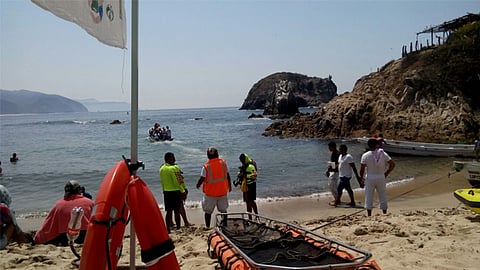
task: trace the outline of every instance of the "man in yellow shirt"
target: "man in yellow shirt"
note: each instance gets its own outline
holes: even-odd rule
[[[167,228],[170,234],[170,228],[173,227],[172,220],[172,211],[173,213],[176,224],[176,228],[179,229],[180,227],[181,217],[180,213],[182,204],[182,196],[185,192],[185,186],[183,181],[183,177],[180,169],[175,163],[176,160],[174,154],[171,152],[166,152],[164,156],[165,163],[160,167],[159,172],[160,180],[162,185],[166,215],[165,219],[167,224]]]

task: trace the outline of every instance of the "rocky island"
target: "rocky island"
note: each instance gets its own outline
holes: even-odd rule
[[[310,77],[302,74],[286,72],[279,72],[270,75],[262,79],[253,85],[248,94],[240,109],[243,110],[249,110],[264,109],[263,115],[273,115],[277,118],[289,117],[297,113],[299,107],[319,106],[328,102],[337,96],[337,87],[333,82],[331,76],[327,78]]]
[[[444,24],[451,33],[447,40],[441,45],[429,46],[407,53],[406,49],[400,59],[390,61],[377,71],[364,76],[357,80],[352,91],[336,97],[310,115],[297,114],[288,120],[275,122],[266,129],[262,135],[301,138],[347,138],[367,136],[375,136],[380,133],[390,139],[446,143],[470,143],[480,130],[480,22],[479,15],[474,14],[473,22]]]

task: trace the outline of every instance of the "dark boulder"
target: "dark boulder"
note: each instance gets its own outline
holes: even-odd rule
[[[245,110],[266,109],[269,107],[275,107],[274,102],[279,89],[281,89],[290,93],[295,101],[297,107],[319,106],[330,101],[333,97],[337,96],[337,88],[331,78],[324,78],[310,77],[301,74],[285,72],[280,72],[268,76],[255,83],[249,92],[240,109]],[[293,101],[287,100],[289,104],[293,104]]]

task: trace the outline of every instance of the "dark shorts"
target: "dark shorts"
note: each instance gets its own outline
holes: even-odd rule
[[[164,198],[165,210],[168,211],[179,210],[181,207],[182,200],[181,199],[181,192],[179,191],[164,191],[163,194],[164,194]]]
[[[246,202],[251,202],[256,200],[256,182],[254,182],[250,184],[247,184],[248,189],[247,192],[243,192],[243,201]]]
[[[50,244],[58,246],[67,246],[69,245],[69,241],[67,235],[67,233],[61,233],[61,234],[54,238],[55,239],[50,240],[44,244]],[[86,233],[88,231],[84,230],[81,230],[79,235],[76,240],[73,241],[77,244],[83,244],[85,239]]]

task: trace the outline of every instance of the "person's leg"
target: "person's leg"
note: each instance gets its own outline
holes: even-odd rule
[[[329,180],[329,189],[334,199],[333,202],[335,202],[337,197],[338,181],[338,173],[330,173]]]
[[[180,210],[180,214],[184,222],[186,228],[187,227],[188,227],[192,225],[188,220],[186,213],[185,206],[184,208],[184,203],[182,200],[182,204]]]
[[[343,193],[343,189],[345,188],[345,177],[341,177],[339,180],[339,183],[337,189],[337,196],[335,201],[334,206],[341,204],[341,197]]]
[[[170,232],[170,230],[174,225],[173,226],[172,213],[174,211],[170,210],[167,210],[166,212],[166,216],[165,218],[168,232]]]
[[[207,213],[206,212],[204,216],[205,220],[205,225],[207,229],[210,228],[211,216],[211,214]]]
[[[181,225],[181,221],[180,208],[179,208],[175,210],[174,211],[174,216],[176,224],[176,228],[179,229],[180,229]]]
[[[256,202],[255,203],[256,197],[256,182],[255,182],[251,184],[250,183],[248,190],[248,202],[250,206],[250,210],[249,212],[253,211],[256,214],[258,214],[258,210]]]
[[[217,198],[217,208],[220,213],[227,213],[228,206],[229,206],[228,202],[228,198],[226,194],[225,196],[224,196]],[[228,217],[224,216],[222,222],[223,226],[227,226],[227,218]]]
[[[370,216],[371,216],[373,205],[373,199],[375,187],[374,179],[367,179],[365,182],[365,207],[367,210],[367,215]]]
[[[350,198],[350,203],[347,205],[354,206],[355,204],[354,193],[351,187],[350,183],[350,179],[348,179],[345,183],[345,188]]]
[[[379,202],[379,208],[383,210],[382,211],[385,215],[387,212],[388,205],[387,201],[386,182],[383,178],[382,180],[379,180],[376,186],[377,192],[378,192]]]
[[[61,233],[56,237],[53,239],[52,239],[45,243],[46,244],[51,244],[57,246],[67,246],[69,245],[69,241],[66,235],[66,233]]]
[[[258,214],[258,210],[257,205],[255,201],[252,201],[251,204],[252,209],[255,214]]]
[[[216,204],[216,200],[215,198],[204,195],[202,202],[202,207],[205,214],[204,213],[205,221],[205,225],[208,230],[210,228],[211,216],[214,210]]]
[[[243,192],[242,195],[244,203],[245,201],[246,206],[246,210],[247,212],[251,212],[252,211],[249,204],[248,195],[248,190],[247,192]]]
[[[165,191],[163,192],[164,198],[164,204],[166,213],[165,217],[165,221],[167,228],[167,229],[170,233],[170,228],[174,226],[173,220],[172,217],[172,213],[175,208],[175,197],[171,191]]]

